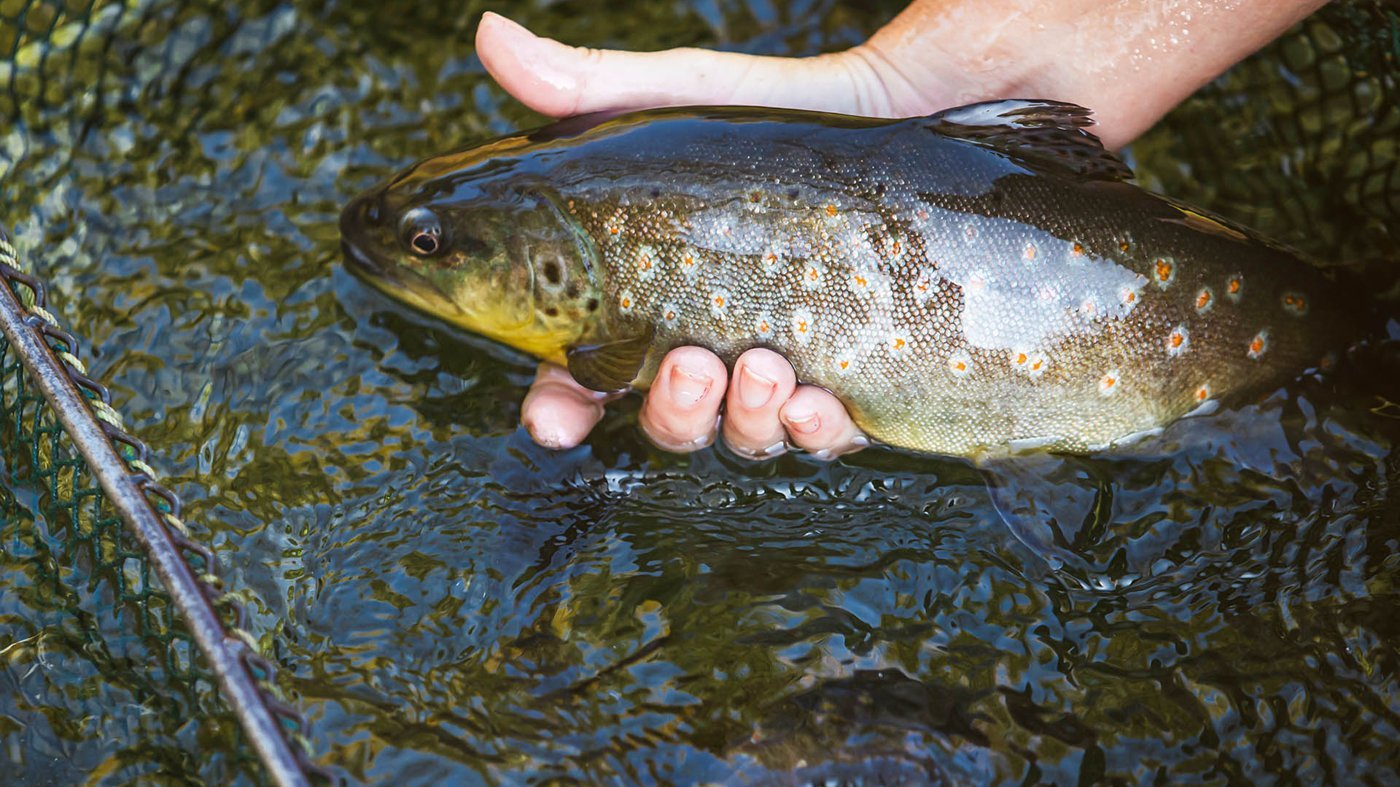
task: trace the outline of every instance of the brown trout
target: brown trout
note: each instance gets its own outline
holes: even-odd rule
[[[392,296],[447,321],[567,367],[580,383],[597,390],[647,387],[665,351],[687,344],[709,347],[729,363],[750,347],[768,347],[789,358],[799,379],[834,391],[866,434],[889,445],[964,457],[1027,448],[1083,453],[1105,449],[1193,412],[1266,390],[1321,364],[1363,334],[1366,297],[1242,228],[1129,184],[1132,173],[1088,132],[1088,110],[1050,101],[1011,100],[958,107],[926,118],[887,120],[754,108],[667,108],[606,118],[579,118],[422,161],[347,205],[340,223],[350,267]]]

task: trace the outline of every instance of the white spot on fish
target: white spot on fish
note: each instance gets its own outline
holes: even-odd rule
[[[935,267],[931,266],[924,266],[912,283],[912,293],[915,301],[921,306],[925,304],[933,294],[939,276]]]
[[[823,285],[826,275],[825,267],[818,262],[814,261],[809,261],[803,266],[802,277],[803,285],[811,289],[818,289]]]
[[[960,379],[965,378],[972,372],[972,360],[969,354],[963,351],[958,351],[951,354],[947,361],[948,368],[954,377]]]
[[[723,320],[727,313],[730,301],[730,295],[725,289],[714,289],[709,296],[709,305],[711,316],[717,320]]]
[[[674,303],[668,302],[661,305],[660,312],[661,322],[667,327],[674,327],[679,323],[681,311]]]
[[[789,249],[787,244],[782,241],[774,241],[764,250],[760,258],[760,262],[763,272],[771,274],[776,273],[787,259]]]
[[[962,287],[967,295],[977,295],[983,293],[987,288],[987,278],[985,273],[981,270],[972,272]]]
[[[1091,295],[1084,298],[1081,302],[1077,310],[1078,314],[1083,318],[1087,320],[1092,320],[1100,315],[1101,309],[1098,297]]]
[[[894,357],[903,357],[907,352],[909,343],[907,335],[900,333],[896,333],[888,336],[886,339],[885,345],[890,355]]]
[[[858,295],[865,296],[871,295],[875,291],[877,283],[877,275],[872,271],[865,269],[856,269],[850,274],[847,281],[850,289]]]
[[[1225,290],[1226,297],[1233,303],[1237,303],[1241,300],[1243,292],[1243,278],[1241,274],[1237,274],[1230,276],[1227,280]]]
[[[1177,274],[1177,264],[1171,257],[1159,257],[1154,260],[1152,272],[1152,278],[1159,288],[1166,289],[1175,281]]]
[[[1213,290],[1209,287],[1203,287],[1197,294],[1195,302],[1195,306],[1197,313],[1202,314],[1209,312],[1214,305],[1215,297]]]
[[[849,351],[844,351],[836,355],[832,360],[833,370],[839,375],[844,376],[850,373],[854,370],[856,363],[855,355]]]
[[[634,257],[634,262],[639,280],[649,280],[654,274],[657,266],[657,258],[654,248],[648,245],[642,245],[637,248]]]
[[[1141,285],[1127,285],[1119,288],[1118,295],[1120,303],[1125,307],[1125,313],[1131,312],[1137,306],[1141,299]]]
[[[1114,394],[1121,386],[1121,375],[1117,369],[1111,369],[1104,374],[1098,382],[1098,390],[1101,396],[1109,396]]]
[[[1013,368],[1033,378],[1037,378],[1044,373],[1047,363],[1043,354],[1031,349],[1017,349],[1011,351],[1010,356]]]
[[[1247,354],[1250,359],[1257,360],[1261,358],[1270,349],[1269,334],[1269,329],[1266,328],[1261,330],[1253,337],[1248,346],[1248,350]]]
[[[1185,353],[1189,346],[1190,342],[1189,333],[1185,325],[1183,324],[1174,328],[1169,334],[1166,341],[1166,346],[1169,357],[1178,357]]]
[[[697,250],[690,248],[685,248],[680,252],[679,259],[679,266],[683,274],[688,278],[694,278],[699,271],[702,265],[702,259]]]
[[[805,345],[810,342],[815,332],[815,320],[811,312],[805,309],[799,309],[793,312],[791,319],[791,329],[795,340],[800,344]]]
[[[770,315],[765,312],[755,319],[754,327],[755,333],[758,338],[766,340],[772,337],[774,333],[774,324]]]
[[[618,294],[618,305],[619,311],[623,314],[630,314],[634,311],[636,304],[634,297],[630,290],[625,289]]]

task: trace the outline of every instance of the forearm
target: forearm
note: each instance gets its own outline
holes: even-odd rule
[[[1235,2],[1188,0],[917,0],[855,52],[888,68],[884,81],[893,109],[931,104],[949,106],[990,98],[1022,97],[1059,99],[1093,108],[1099,125],[1096,131],[1111,148],[1131,141],[1192,92],[1324,4],[1326,0],[1239,0]]]

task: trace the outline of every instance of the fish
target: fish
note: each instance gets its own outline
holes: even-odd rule
[[[580,384],[600,392],[647,388],[665,352],[682,345],[706,346],[730,364],[748,348],[768,347],[789,359],[799,380],[833,391],[865,434],[879,443],[926,453],[973,458],[1028,451],[1088,454],[1126,445],[1182,417],[1247,400],[1307,372],[1324,369],[1367,331],[1368,298],[1358,287],[1239,225],[1132,184],[1132,171],[1093,135],[1091,111],[1062,101],[1014,99],[959,106],[925,117],[881,119],[751,107],[687,107],[577,118],[425,159],[347,203],[340,220],[347,267],[388,295],[439,319],[566,367]]]

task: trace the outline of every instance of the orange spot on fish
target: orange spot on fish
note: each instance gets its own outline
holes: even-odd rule
[[[838,211],[837,207],[833,204],[828,203],[825,207],[825,211],[828,217],[834,217],[838,215]]]
[[[1074,242],[1071,248],[1071,255],[1076,257],[1084,255],[1085,251],[1083,245],[1078,242]]]
[[[838,364],[839,368],[844,371],[848,368],[850,364],[849,360],[842,359]]]
[[[1015,361],[1018,365],[1022,365],[1026,363],[1029,359],[1026,353],[1018,353]]]
[[[1242,296],[1243,282],[1242,276],[1236,275],[1229,278],[1226,285],[1226,294],[1229,299],[1234,302],[1238,302]]]
[[[1212,292],[1208,286],[1200,290],[1196,296],[1195,307],[1198,313],[1204,313],[1209,309],[1213,302],[1214,297]]]
[[[1115,369],[1107,372],[1101,377],[1098,383],[1098,390],[1101,395],[1106,396],[1113,394],[1119,386],[1120,380],[1119,372]]]
[[[856,274],[854,277],[855,284],[859,287],[864,288],[868,286],[868,280],[863,276]]]
[[[1269,333],[1268,329],[1263,329],[1256,334],[1251,340],[1248,346],[1248,357],[1257,360],[1263,356],[1269,348]]]
[[[1176,273],[1176,266],[1172,261],[1165,258],[1159,258],[1154,261],[1154,276],[1160,287],[1164,287],[1168,285],[1174,280]]]
[[[1170,332],[1167,341],[1167,350],[1169,355],[1173,357],[1179,356],[1185,352],[1189,346],[1189,333],[1185,325],[1179,325]]]
[[[965,377],[970,373],[972,364],[971,359],[965,352],[958,352],[949,357],[947,364],[950,371],[954,376],[960,378]]]
[[[1285,309],[1296,316],[1302,316],[1307,313],[1308,305],[1307,301],[1301,294],[1295,293],[1285,293],[1282,297],[1282,302]]]
[[[1122,241],[1119,245],[1120,251],[1125,254],[1129,252],[1131,248],[1131,244],[1127,241]]]
[[[1194,398],[1197,403],[1201,403],[1210,398],[1211,391],[1208,385],[1202,385],[1194,391]]]
[[[1027,244],[1023,251],[1023,260],[1030,261],[1035,259],[1037,252],[1036,247],[1032,244]]]

